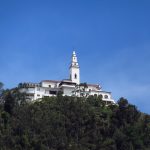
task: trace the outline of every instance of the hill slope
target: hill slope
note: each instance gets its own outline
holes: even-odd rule
[[[5,150],[74,150],[146,150],[150,149],[150,116],[139,112],[135,106],[128,103],[126,99],[122,98],[118,101],[118,105],[105,106],[102,101],[100,97],[91,96],[87,99],[83,98],[71,97],[62,97],[60,94],[56,97],[46,98],[34,103],[28,103],[24,101],[23,96],[16,92],[9,92],[8,90],[3,98],[5,102],[0,104],[0,149]]]

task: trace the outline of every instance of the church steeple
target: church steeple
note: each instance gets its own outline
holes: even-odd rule
[[[75,51],[73,51],[72,58],[71,66],[70,67],[72,66],[77,67],[79,67],[76,54]]]
[[[70,67],[70,79],[71,81],[77,83],[75,84],[80,84],[80,70],[79,65],[77,59],[77,57],[75,51],[73,51],[71,64]]]

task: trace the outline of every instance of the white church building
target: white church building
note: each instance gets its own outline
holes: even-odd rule
[[[111,92],[107,92],[102,90],[101,86],[98,84],[80,83],[80,69],[75,51],[73,51],[71,63],[69,68],[70,72],[70,77],[69,79],[59,80],[43,80],[39,83],[21,83],[17,86],[20,90],[20,92],[25,93],[28,100],[32,100],[31,101],[43,98],[44,97],[48,97],[55,96],[59,93],[62,93],[63,96],[70,96],[87,97],[90,95],[101,96],[102,100],[106,102],[106,104],[113,104],[116,102],[112,99]]]

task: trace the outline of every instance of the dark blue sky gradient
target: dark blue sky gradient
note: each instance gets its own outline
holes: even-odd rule
[[[16,0],[0,0],[0,80],[5,84],[5,88],[10,88],[16,86],[20,82],[24,82],[28,81],[35,82],[39,82],[44,79],[58,79],[58,80],[69,77],[69,72],[68,68],[71,60],[71,56],[73,49],[75,49],[78,57],[81,70],[81,82],[100,83],[104,90],[112,91],[113,97],[117,100],[122,96],[128,99],[132,103],[136,104],[141,111],[150,113],[150,58],[150,0],[144,0],[81,0],[28,0],[24,1]]]

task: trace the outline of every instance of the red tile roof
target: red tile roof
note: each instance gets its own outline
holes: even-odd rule
[[[58,83],[62,81],[57,80],[43,80],[40,82],[49,82]]]
[[[99,87],[99,84],[86,84],[89,86]]]
[[[58,80],[43,80],[40,82],[47,82],[60,83],[62,81]],[[98,84],[87,84],[87,86],[100,87],[100,85]],[[68,79],[67,79],[65,80],[72,81]]]

